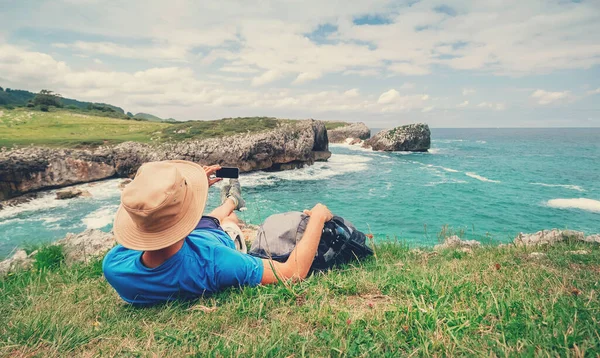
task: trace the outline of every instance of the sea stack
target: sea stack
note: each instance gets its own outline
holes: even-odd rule
[[[431,133],[427,124],[418,123],[401,126],[386,130],[380,132],[365,142],[363,146],[366,147],[370,147],[375,151],[399,151],[422,152],[427,152],[431,145]]]
[[[329,143],[346,143],[348,139],[354,140],[356,139],[361,140],[365,140],[370,138],[371,134],[371,130],[362,122],[352,123],[348,125],[330,130],[328,130]]]

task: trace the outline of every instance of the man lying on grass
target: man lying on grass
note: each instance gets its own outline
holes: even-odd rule
[[[228,287],[251,286],[276,283],[280,279],[304,279],[308,273],[318,247],[324,223],[332,219],[332,215],[325,205],[317,204],[312,210],[304,212],[311,217],[303,237],[285,263],[261,259],[238,251],[234,241],[240,234],[238,217],[232,212],[244,206],[239,183],[234,179],[222,192],[222,205],[203,217],[209,187],[220,180],[209,178],[221,167],[217,166],[204,167],[189,161],[163,161],[144,164],[138,171],[135,178],[123,191],[120,206],[115,218],[114,232],[118,245],[107,254],[103,262],[103,271],[106,279],[126,302],[138,305],[149,305],[176,299],[191,299],[222,290]]]

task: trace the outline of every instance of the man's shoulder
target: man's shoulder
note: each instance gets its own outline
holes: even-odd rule
[[[233,244],[233,241],[225,231],[218,229],[204,228],[193,230],[187,237],[189,243],[193,245],[206,246],[222,246],[231,247],[235,248]]]
[[[135,261],[140,259],[141,252],[132,250],[126,248],[121,245],[117,245],[110,250],[104,257],[102,267],[105,274],[118,268],[122,269],[126,267],[131,268],[135,266]]]

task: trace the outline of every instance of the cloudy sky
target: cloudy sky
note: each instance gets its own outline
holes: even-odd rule
[[[166,1],[134,0],[120,1],[98,0],[0,0],[0,86],[32,90],[52,89],[70,98],[111,103],[133,112],[145,112],[183,120],[262,115],[290,118],[363,121],[374,128],[423,121],[435,127],[499,127],[600,126],[600,0],[565,1],[507,0],[466,1],[305,0],[299,1],[210,1],[174,0]]]

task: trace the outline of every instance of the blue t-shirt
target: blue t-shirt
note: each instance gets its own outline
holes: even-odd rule
[[[119,245],[113,248],[105,257],[103,263],[103,270],[105,278],[123,299],[130,304],[149,305],[176,299],[191,299],[216,292],[228,287],[245,285],[254,286],[260,284],[264,269],[262,259],[238,252],[235,248],[233,240],[223,230],[202,228],[194,230],[184,241],[182,248],[174,255],[156,268],[149,268],[143,265],[141,258],[143,252],[131,250]]]

